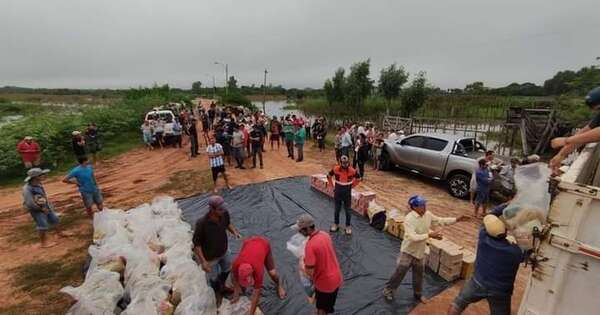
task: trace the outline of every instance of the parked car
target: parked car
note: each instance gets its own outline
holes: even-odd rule
[[[395,166],[428,177],[447,182],[449,194],[458,198],[468,198],[471,176],[477,167],[477,160],[484,156],[486,149],[484,145],[473,138],[454,135],[430,133],[419,133],[396,139],[385,139],[381,159],[382,169],[388,169]]]

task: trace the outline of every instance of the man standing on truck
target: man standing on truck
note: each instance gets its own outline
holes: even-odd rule
[[[359,175],[354,168],[350,166],[349,158],[345,155],[340,158],[340,165],[334,166],[327,176],[329,186],[334,188],[334,202],[335,206],[334,223],[329,230],[332,232],[337,232],[339,228],[341,207],[344,206],[346,221],[345,234],[350,236],[352,232],[351,227],[351,194],[352,188],[359,184]],[[333,180],[335,180],[335,186],[333,181]]]
[[[561,148],[558,154],[550,161],[549,165],[554,171],[556,173],[561,165],[561,162],[570,154],[582,145],[593,142],[600,142],[600,86],[590,91],[586,97],[585,100],[586,105],[593,111],[597,112],[593,119],[583,128],[578,131],[575,135],[568,137],[558,137],[552,140],[551,144],[554,149]]]
[[[524,255],[521,249],[506,237],[506,226],[497,216],[502,214],[502,209],[483,218],[483,225],[480,229],[474,275],[466,282],[461,291],[449,308],[447,315],[459,315],[471,304],[484,299],[488,301],[491,315],[511,315],[511,299],[515,280],[519,265],[524,259]]]
[[[406,274],[408,269],[412,268],[414,297],[418,302],[426,303],[428,301],[422,295],[423,276],[424,266],[424,257],[427,246],[427,241],[429,238],[438,239],[442,239],[441,232],[431,230],[432,224],[443,225],[448,225],[463,221],[467,221],[469,217],[463,216],[457,218],[447,217],[439,217],[426,210],[426,198],[416,195],[409,198],[408,203],[411,210],[405,218],[403,224],[405,232],[401,247],[401,251],[395,271],[386,285],[383,291],[384,298],[388,301],[394,300],[394,292],[401,283]]]

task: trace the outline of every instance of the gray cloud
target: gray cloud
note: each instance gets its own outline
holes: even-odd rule
[[[0,3],[0,85],[15,85],[37,87],[128,87],[167,82],[175,86],[188,87],[197,79],[212,86],[210,76],[215,75],[218,85],[223,85],[224,75],[222,67],[214,65],[214,61],[228,62],[230,72],[243,84],[261,84],[264,68],[269,70],[269,83],[292,87],[318,87],[340,66],[347,68],[353,62],[368,58],[372,59],[372,77],[376,80],[380,68],[394,62],[404,65],[411,74],[423,69],[432,83],[444,88],[462,87],[469,82],[480,80],[491,86],[528,81],[541,83],[559,70],[577,68],[594,63],[600,52],[600,20],[596,17],[600,7],[598,0],[508,0],[498,1],[464,0],[443,1],[437,0],[375,0],[371,1],[349,0],[328,1],[306,0],[207,1],[193,0],[158,1],[154,0],[115,0],[93,1],[69,0],[5,0]]]

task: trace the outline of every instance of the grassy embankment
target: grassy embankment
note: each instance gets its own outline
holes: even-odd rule
[[[25,174],[20,157],[16,151],[16,144],[26,135],[33,136],[42,148],[43,166],[53,170],[51,174],[61,174],[75,163],[71,147],[71,131],[76,130],[84,131],[89,122],[95,122],[100,131],[103,147],[101,157],[105,158],[119,154],[139,145],[141,141],[139,130],[145,112],[155,106],[163,104],[169,101],[177,101],[189,99],[188,95],[172,92],[168,88],[136,89],[123,93],[122,97],[90,105],[58,103],[47,104],[41,101],[37,103],[10,100],[6,94],[0,95],[3,101],[0,105],[0,114],[5,115],[23,115],[21,119],[0,127],[0,181],[0,185],[19,184]],[[94,101],[94,98],[78,95],[75,97]],[[71,96],[63,96],[69,100]]]

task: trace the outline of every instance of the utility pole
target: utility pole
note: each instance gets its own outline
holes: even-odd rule
[[[263,93],[263,112],[265,115],[266,117],[266,109],[265,105],[266,101],[266,86],[267,74],[268,72],[266,68],[264,71],[264,76]]]
[[[219,65],[224,66],[225,70],[225,91],[226,97],[228,94],[228,78],[229,80],[228,73],[228,65],[227,63],[223,63],[216,61],[215,60],[214,64],[218,64]]]
[[[213,87],[213,95],[212,99],[214,100],[216,96],[215,97],[216,93],[215,77],[216,76],[212,75]]]

